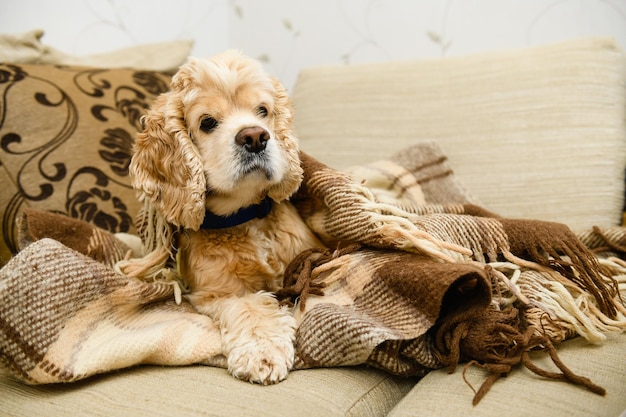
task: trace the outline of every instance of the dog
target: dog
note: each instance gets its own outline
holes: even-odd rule
[[[281,382],[293,366],[296,321],[288,309],[280,306],[272,293],[280,289],[285,268],[294,257],[305,249],[323,246],[289,201],[304,179],[300,164],[298,142],[293,129],[293,108],[285,89],[277,79],[268,75],[259,62],[236,51],[228,51],[208,59],[191,58],[173,75],[170,91],[159,96],[143,119],[144,130],[138,134],[129,169],[133,184],[146,204],[153,209],[155,217],[175,229],[176,242],[163,244],[177,246],[177,268],[189,291],[185,296],[197,311],[212,317],[221,329],[223,350],[229,372],[236,378],[265,385]]]

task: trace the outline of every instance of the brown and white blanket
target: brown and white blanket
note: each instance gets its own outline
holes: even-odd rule
[[[540,221],[504,219],[480,208],[455,181],[445,157],[434,142],[421,143],[389,159],[356,169],[349,174],[334,170],[302,153],[306,181],[292,200],[302,216],[332,250],[311,249],[294,259],[285,274],[285,287],[277,295],[283,302],[293,304],[298,322],[295,369],[366,364],[400,375],[422,376],[434,369],[447,367],[452,371],[460,363],[485,367],[491,374],[474,398],[476,403],[499,377],[507,374],[520,364],[541,375],[580,384],[601,395],[605,391],[583,376],[576,375],[558,360],[555,346],[567,338],[580,336],[599,344],[608,332],[622,332],[626,326],[626,310],[618,289],[626,287],[626,265],[620,257],[626,253],[626,228],[595,229],[576,237],[565,225]],[[180,294],[180,285],[165,272],[149,282],[123,276],[113,266],[131,251],[113,235],[79,221],[46,212],[25,211],[20,225],[22,250],[0,272],[0,360],[17,377],[30,384],[68,382],[139,364],[183,365],[197,363],[224,367],[219,330],[210,318],[196,313]],[[562,373],[551,373],[538,368],[529,360],[529,350],[547,350]]]

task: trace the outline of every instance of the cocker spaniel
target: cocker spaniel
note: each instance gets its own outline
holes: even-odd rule
[[[323,246],[303,221],[288,199],[299,187],[303,177],[297,141],[292,127],[293,109],[285,90],[279,81],[267,75],[258,62],[234,51],[228,51],[209,59],[190,58],[172,78],[171,91],[161,95],[144,118],[144,131],[138,134],[130,167],[134,187],[139,191],[145,205],[137,227],[144,232],[144,244],[153,251],[144,260],[148,266],[120,268],[130,275],[145,275],[172,257],[175,246],[178,272],[189,291],[185,296],[198,312],[209,315],[220,326],[228,370],[237,378],[261,384],[272,384],[283,380],[292,366],[294,358],[295,319],[288,309],[280,307],[272,292],[280,289],[285,268],[296,255],[305,249]],[[151,235],[145,229],[158,231]]]

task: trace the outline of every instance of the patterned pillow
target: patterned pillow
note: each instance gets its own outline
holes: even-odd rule
[[[140,128],[140,117],[158,95],[168,89],[170,77],[162,73],[127,69],[108,69],[44,65],[0,64],[0,203],[2,223],[2,236],[0,240],[0,265],[4,264],[17,249],[17,230],[15,220],[26,207],[52,211],[83,220],[112,232],[134,232],[134,218],[139,207],[128,177],[128,169],[135,132]]]

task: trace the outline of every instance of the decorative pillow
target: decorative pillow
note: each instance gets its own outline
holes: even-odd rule
[[[140,129],[140,117],[158,95],[169,89],[169,76],[160,73],[127,69],[108,69],[43,65],[26,65],[0,64],[0,180],[0,203],[2,222],[2,238],[0,242],[0,264],[4,264],[17,248],[16,222],[24,208],[29,207],[61,213],[83,220],[111,232],[134,232],[134,221],[139,205],[127,174],[135,132]]]
[[[312,68],[301,71],[293,95],[296,128],[303,151],[336,168],[343,168],[384,158],[420,140],[436,140],[442,147],[458,180],[488,209],[505,217],[521,217],[564,222],[578,232],[594,226],[605,227],[620,224],[624,194],[624,172],[626,157],[626,57],[613,39],[593,38],[517,50],[500,51],[452,58],[346,66],[335,66]]]
[[[0,35],[0,62],[6,62],[28,64],[47,64],[85,66],[113,68],[129,68],[160,71],[175,72],[178,67],[183,64],[191,52],[194,42],[190,40],[177,40],[166,42],[138,45],[105,53],[83,56],[77,56],[68,54],[42,43],[41,39],[45,33],[41,30],[37,29],[21,34],[6,34]]]

